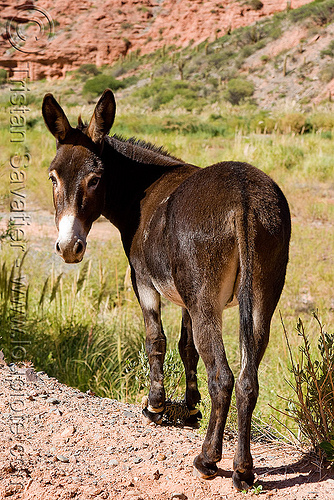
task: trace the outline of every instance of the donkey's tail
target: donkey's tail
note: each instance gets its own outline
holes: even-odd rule
[[[244,199],[242,214],[236,217],[235,224],[240,267],[240,284],[238,294],[240,325],[240,340],[243,340],[242,344],[246,343],[247,347],[252,352],[254,348],[253,323],[253,267],[254,263],[255,215]]]

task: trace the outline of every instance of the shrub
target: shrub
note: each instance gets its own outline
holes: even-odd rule
[[[330,82],[334,77],[334,63],[329,63],[331,64],[328,64],[321,70],[319,74],[320,80],[326,83]]]
[[[281,26],[277,25],[274,25],[269,34],[271,38],[275,40],[281,37],[282,33],[282,29]]]
[[[80,67],[77,71],[79,74],[91,76],[91,75],[96,76],[102,72],[97,68],[96,64],[88,63],[80,66]]]
[[[236,55],[232,51],[224,50],[223,49],[216,52],[209,56],[209,61],[214,67],[218,69],[229,62]]]
[[[4,69],[0,69],[0,85],[4,84],[6,82],[7,78],[7,71]]]
[[[332,40],[329,44],[327,48],[321,51],[320,54],[321,58],[325,57],[327,55],[331,57],[334,57],[334,40]]]
[[[88,79],[85,83],[83,90],[83,94],[89,94],[95,97],[101,94],[106,88],[110,88],[115,91],[126,86],[126,84],[122,81],[117,80],[117,79],[110,75],[100,74],[95,77]]]
[[[260,58],[263,63],[268,63],[266,62],[270,61],[270,56],[269,56],[265,54],[260,57]]]
[[[334,127],[334,117],[332,113],[330,112],[319,112],[310,116],[310,121],[312,125],[312,129],[315,131],[319,130],[326,131],[331,131]]]
[[[252,96],[254,92],[254,84],[242,78],[235,78],[228,81],[228,88],[224,95],[225,99],[231,103],[236,105],[246,98]]]
[[[254,10],[261,10],[263,7],[263,3],[259,0],[249,0],[245,3],[248,5]]]
[[[334,352],[334,334],[329,334],[325,332],[317,313],[312,313],[320,330],[317,347],[318,351],[318,359],[314,359],[311,350],[311,346],[302,321],[298,320],[296,329],[301,340],[300,353],[299,359],[296,361],[289,343],[287,332],[283,326],[291,362],[291,372],[293,376],[293,382],[289,384],[295,393],[296,397],[286,399],[288,406],[285,413],[297,423],[302,434],[308,443],[312,445],[318,451],[323,450],[329,460],[334,460]]]
[[[176,80],[174,81],[166,80],[162,78],[157,78],[150,84],[135,91],[134,95],[148,100],[149,104],[153,110],[157,110],[163,105],[175,100],[179,106],[191,110],[199,104],[199,92],[202,86],[185,81]]]
[[[125,30],[130,29],[132,28],[132,24],[126,21],[124,22],[122,22],[121,27],[121,28]]]
[[[334,17],[334,2],[331,0],[328,1],[323,3],[323,5],[315,5],[314,11],[311,16],[314,22],[319,25],[322,26],[328,24],[333,21]]]
[[[331,22],[334,18],[334,0],[326,0],[319,2],[313,2],[297,9],[289,11],[289,16],[293,22],[299,22],[310,18],[317,25],[323,26]]]
[[[295,112],[293,113],[287,113],[279,119],[279,129],[284,133],[292,133],[290,132],[301,134],[299,133],[309,132],[311,128],[308,118],[303,113]]]
[[[246,58],[253,54],[255,50],[254,46],[249,46],[249,45],[242,48],[241,54],[243,58]]]
[[[246,45],[252,44],[257,42],[262,39],[265,38],[266,34],[263,28],[263,26],[257,24],[255,25],[249,26],[244,28],[238,33],[237,38],[237,42],[240,47],[244,47]]]

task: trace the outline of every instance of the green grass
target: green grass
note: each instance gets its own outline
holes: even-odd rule
[[[301,22],[307,20],[318,26],[323,26],[328,24],[333,21],[334,17],[334,0],[316,0],[311,3],[289,12],[289,16],[292,22]]]

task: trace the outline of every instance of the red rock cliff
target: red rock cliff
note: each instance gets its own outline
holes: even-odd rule
[[[296,8],[311,2],[311,0],[261,0],[257,7],[252,0],[143,0],[81,0],[77,2],[70,0],[28,0],[24,3],[8,0],[0,1],[0,8],[2,21],[2,30],[0,40],[0,66],[7,68],[25,65],[28,60],[32,79],[49,78],[63,78],[67,71],[75,69],[86,63],[93,63],[99,66],[112,63],[123,54],[138,50],[142,53],[151,52],[165,45],[187,46],[190,42],[198,43],[207,39],[212,40],[238,27],[248,25],[263,17],[288,8]],[[49,35],[53,23],[53,36]],[[44,33],[39,29],[43,25]],[[11,45],[18,46],[19,50]]]

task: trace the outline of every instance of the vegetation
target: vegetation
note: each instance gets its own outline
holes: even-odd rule
[[[15,263],[8,267],[10,260],[2,255],[0,275],[0,298],[1,308],[0,327],[2,334],[1,346],[7,360],[15,361],[13,338],[25,341],[27,359],[32,359],[36,368],[41,369],[70,385],[74,385],[84,391],[90,389],[97,393],[108,397],[129,400],[136,400],[145,388],[147,392],[149,370],[147,358],[144,349],[144,334],[140,315],[132,293],[124,287],[126,264],[118,249],[112,256],[112,261],[116,268],[116,281],[111,279],[103,264],[99,262],[97,267],[88,259],[75,274],[64,271],[56,273],[54,265],[42,280],[38,279],[37,263],[27,253],[23,258],[22,265],[16,273]],[[181,373],[181,362],[175,350],[169,349],[166,358],[166,389],[169,394],[174,390]],[[25,267],[23,263],[26,258],[33,270],[28,276],[24,271]],[[17,317],[18,303],[25,314]],[[2,240],[9,239],[7,228],[2,235]],[[8,247],[2,250],[2,254],[6,254]],[[12,286],[19,282],[23,287]]]
[[[172,154],[202,166],[225,160],[247,161],[262,168],[280,184],[289,201],[293,216],[293,234],[287,279],[280,305],[289,329],[301,313],[307,316],[317,305],[328,325],[334,319],[330,299],[334,274],[330,261],[334,244],[330,223],[334,215],[333,206],[329,201],[334,170],[331,135],[334,128],[333,115],[325,108],[306,114],[295,111],[268,113],[248,104],[236,106],[224,102],[219,106],[204,108],[201,114],[178,112],[171,101],[154,112],[143,113],[148,98],[142,98],[126,112],[127,100],[117,100],[118,110],[114,132],[129,136],[133,135],[166,147]],[[144,353],[144,330],[141,312],[126,276],[127,264],[118,236],[112,236],[108,242],[90,235],[86,260],[75,266],[66,265],[52,253],[54,238],[32,235],[30,247],[22,268],[27,284],[25,331],[28,341],[27,358],[33,360],[35,367],[85,391],[89,388],[98,394],[138,402],[147,391],[147,359]],[[275,423],[268,403],[277,406],[277,393],[285,395],[284,377],[290,380],[288,352],[283,348],[281,324],[276,313],[273,320],[271,340],[260,370],[260,397],[255,419],[256,435],[269,425],[284,431]],[[46,173],[55,149],[53,137],[46,132],[38,110],[33,103],[30,119],[38,120],[27,135],[26,149],[36,161],[27,174],[28,206],[41,205],[52,211],[51,191]],[[176,395],[181,396],[185,388],[177,348],[181,320],[179,308],[163,301],[163,316],[169,351],[166,368],[167,394],[172,393],[177,384]],[[224,312],[223,336],[230,365],[237,376],[239,368],[238,311],[234,308]],[[9,296],[3,291],[0,298],[2,344],[7,360],[11,361]],[[9,290],[10,276],[15,256],[7,238],[3,237],[1,250],[2,290]],[[206,417],[209,405],[204,367],[200,363],[199,378],[203,397],[202,412]],[[0,139],[2,153],[9,157],[9,138],[5,123]],[[8,205],[8,184],[3,181],[1,194],[4,210]],[[82,109],[64,106],[73,123]],[[229,424],[233,428],[236,424],[235,411],[232,407]],[[297,339],[291,339],[292,348],[296,347]],[[92,105],[84,118],[90,118]],[[278,407],[284,411],[285,406],[283,401]]]
[[[320,54],[321,56],[322,57],[329,56],[333,58],[334,58],[334,40],[332,40],[329,44],[327,48],[322,50]]]
[[[0,69],[0,85],[4,84],[6,82],[7,78],[7,71],[4,69]]]
[[[223,98],[237,105],[253,96],[252,85],[258,86],[258,79],[269,78],[268,71],[271,76],[284,74],[289,81],[296,73],[302,83],[308,80],[313,62],[301,57],[296,59],[294,52],[279,54],[272,58],[260,52],[264,47],[281,37],[297,23],[301,24],[309,33],[308,38],[314,37],[314,30],[333,21],[332,17],[334,0],[317,0],[298,9],[282,11],[271,17],[259,21],[250,26],[237,29],[231,33],[220,36],[211,42],[205,41],[195,46],[191,42],[187,48],[180,49],[175,46],[165,46],[151,54],[140,55],[139,51],[130,51],[112,66],[97,68],[92,64],[84,65],[75,72],[83,85],[83,97],[89,101],[96,98],[109,85],[113,90],[130,88],[134,98],[145,99],[148,107],[155,111],[175,102],[175,108],[183,108],[187,111],[201,110],[205,104],[211,104]],[[330,43],[328,47],[320,52],[321,59],[319,63],[319,78],[326,83],[333,78],[333,72],[327,56],[331,57],[332,47]],[[261,8],[262,3],[254,0],[241,3],[255,9]],[[253,60],[249,68],[248,59],[256,53],[263,64],[256,65]],[[279,94],[275,92],[274,99],[284,101],[285,95],[284,90]],[[304,53],[302,40],[299,47],[295,49],[296,55]],[[312,93],[306,92],[300,101],[309,99]],[[245,71],[249,73],[245,79]]]
[[[291,371],[293,375],[293,382],[288,383],[295,393],[295,398],[284,398],[288,405],[285,413],[296,422],[303,436],[315,449],[324,451],[328,460],[334,461],[334,343],[334,334],[326,333],[317,313],[312,313],[319,326],[320,334],[318,341],[318,357],[314,359],[311,349],[310,341],[303,323],[299,318],[296,329],[303,345],[299,347],[300,354],[297,359],[293,356],[286,330],[284,329],[291,362]]]
[[[88,63],[80,66],[80,67],[77,71],[77,72],[81,77],[84,81],[89,77],[99,75],[101,72],[97,67],[95,64]]]
[[[259,0],[247,0],[245,3],[245,4],[250,6],[253,10],[261,10],[263,7],[263,3]]]
[[[289,16],[292,22],[300,22],[306,20],[308,20],[316,25],[321,26],[328,24],[334,20],[334,0],[317,0],[303,6],[298,9],[292,10],[289,12]]]
[[[319,74],[321,80],[326,83],[330,82],[334,77],[334,63],[329,63],[321,70],[320,75]]]
[[[154,82],[151,84],[141,88],[134,92],[134,96],[145,100],[152,109],[154,111],[158,109],[163,105],[168,104],[172,101],[178,106],[182,107],[189,111],[198,106],[198,99],[201,99],[201,86],[182,81],[170,81],[160,78],[156,78]]]
[[[88,94],[94,97],[99,96],[106,88],[110,88],[115,91],[121,88],[124,88],[125,86],[123,82],[118,80],[111,75],[104,74],[100,74],[92,78],[89,78],[85,83],[83,89],[83,94]]]
[[[254,85],[253,83],[241,78],[231,79],[228,83],[228,87],[224,97],[232,104],[238,105],[241,101],[248,97],[252,96],[254,92]]]
[[[55,151],[54,138],[46,131],[40,111],[43,95],[51,90],[60,101],[74,125],[80,112],[85,120],[90,118],[96,98],[107,86],[117,90],[117,115],[112,132],[128,137],[133,136],[163,146],[173,154],[191,163],[203,166],[226,160],[246,161],[259,167],[278,181],[288,199],[293,217],[293,231],[287,280],[279,306],[288,332],[292,330],[299,315],[303,317],[311,349],[320,332],[308,320],[313,309],[318,306],[325,324],[333,325],[332,285],[334,278],[332,259],[334,244],[332,225],[334,210],[332,201],[334,168],[333,157],[334,118],[332,102],[326,102],[316,105],[286,102],[284,98],[274,100],[272,108],[260,109],[254,98],[251,73],[241,80],[239,73],[246,59],[277,38],[290,26],[292,16],[312,29],[317,23],[314,7],[321,7],[329,20],[331,1],[309,3],[297,16],[297,10],[284,12],[246,28],[241,28],[210,43],[206,42],[179,51],[173,46],[142,56],[130,53],[111,67],[98,68],[94,65],[84,65],[63,81],[41,82],[30,83],[29,110],[26,114],[26,140],[18,150],[30,154],[32,161],[26,173],[27,210],[35,217],[36,206],[53,212],[51,191],[46,172]],[[92,389],[96,394],[139,402],[143,394],[147,394],[148,366],[144,348],[144,332],[142,315],[129,283],[126,260],[117,234],[112,233],[108,240],[90,235],[86,259],[74,267],[65,264],[53,254],[54,236],[29,232],[29,249],[20,270],[26,284],[24,300],[25,306],[24,335],[27,340],[27,358],[33,361],[36,368],[83,390]],[[254,421],[253,438],[265,435],[268,440],[280,430],[288,439],[291,433],[283,429],[286,424],[293,433],[299,432],[297,422],[282,414],[283,428],[275,420],[269,404],[286,413],[286,401],[277,399],[278,392],[288,399],[285,378],[292,384],[295,380],[279,317],[275,314],[272,322],[271,339],[259,371],[260,395]],[[10,228],[3,218],[0,235],[0,313],[1,345],[8,361],[12,361],[11,336],[11,283],[16,255],[10,245]],[[163,320],[168,343],[165,372],[168,395],[182,396],[184,389],[184,379],[177,350],[181,318],[179,308],[163,301]],[[10,140],[9,119],[9,85],[4,85],[1,92],[0,131],[1,170],[0,197],[1,213],[7,213],[11,196],[7,166],[14,147]],[[233,308],[223,313],[223,336],[229,363],[237,377],[239,371],[238,310]],[[199,377],[203,399],[201,411],[207,418],[209,403],[204,366],[200,362]],[[275,58],[266,56],[260,61],[259,72],[275,65],[281,75],[284,53]],[[229,420],[230,428],[236,426],[236,408],[232,405]],[[289,338],[291,353],[298,349],[298,335]],[[328,52],[321,60],[322,70],[330,63]],[[324,441],[331,444],[330,436],[323,436]]]

